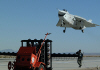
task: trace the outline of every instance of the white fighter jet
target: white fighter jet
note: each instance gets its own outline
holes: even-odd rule
[[[81,17],[75,15],[69,14],[69,12],[64,9],[62,10],[58,10],[58,14],[59,20],[57,24],[56,25],[56,26],[65,27],[64,31],[63,29],[64,34],[66,30],[66,27],[72,28],[77,30],[81,30],[82,32],[83,33],[84,33],[84,29],[87,27],[95,27],[100,25],[94,24],[93,24],[91,19],[87,21],[87,20]]]

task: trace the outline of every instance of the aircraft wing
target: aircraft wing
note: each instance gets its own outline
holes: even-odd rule
[[[99,25],[91,23],[92,22],[85,22],[84,25],[86,27],[94,27],[99,26]]]
[[[78,21],[82,21],[84,26],[87,27],[95,27],[100,25],[94,24],[92,23],[87,21],[87,20],[83,18],[78,16],[74,16],[77,22]]]

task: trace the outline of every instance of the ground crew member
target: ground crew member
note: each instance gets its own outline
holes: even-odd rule
[[[82,66],[83,54],[83,52],[82,54],[80,49],[78,52],[75,53],[79,55],[78,56],[77,62],[79,65],[80,68]]]

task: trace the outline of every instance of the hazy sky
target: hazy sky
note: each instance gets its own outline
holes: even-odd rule
[[[0,50],[7,49],[9,49],[18,50],[21,45],[20,41],[24,39],[42,39],[40,38],[44,39],[46,33],[48,32],[53,33],[50,35],[46,37],[54,42],[52,44],[53,53],[73,52],[75,52],[80,49],[83,51],[81,52],[92,53],[100,53],[100,26],[91,28],[86,28],[84,31],[84,33],[81,32],[81,30],[75,30],[71,28],[66,28],[66,33],[63,33],[63,29],[65,28],[56,27],[56,25],[59,19],[58,16],[58,12],[57,8],[61,10],[64,9],[65,9],[71,14],[80,16],[88,20],[91,19],[93,23],[100,25],[100,0],[0,0]]]

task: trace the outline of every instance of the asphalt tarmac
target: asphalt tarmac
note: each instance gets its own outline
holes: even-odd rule
[[[82,66],[80,69],[77,63],[77,58],[64,58],[60,59],[56,58],[53,58],[52,63],[53,70],[97,70],[96,68],[98,67],[96,66],[100,67],[100,57],[85,57],[82,62]],[[14,61],[15,58],[0,58],[0,70],[8,70],[8,62],[10,61]],[[100,70],[100,69],[97,69],[99,70]]]

